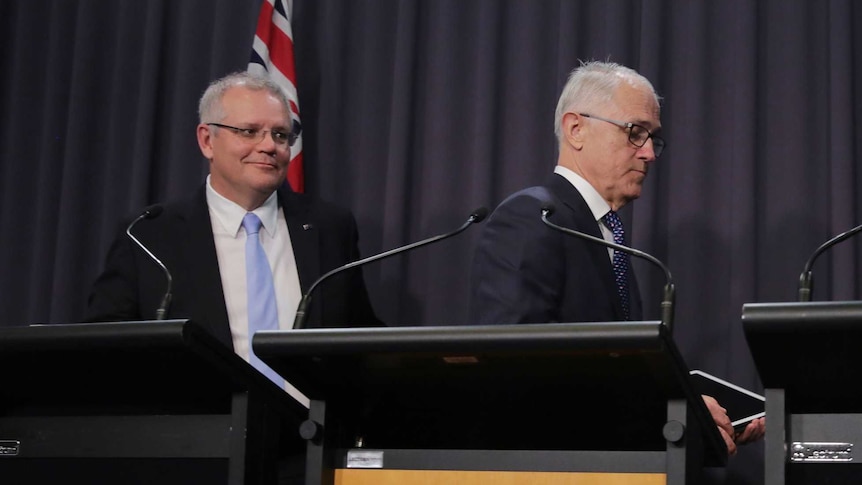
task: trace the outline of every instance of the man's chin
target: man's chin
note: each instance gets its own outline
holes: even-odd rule
[[[271,172],[256,178],[252,183],[252,184],[256,190],[262,193],[266,192],[271,193],[280,187],[286,180],[286,173],[280,172]]]
[[[625,197],[626,201],[626,203],[630,202],[640,197],[641,195],[641,185],[636,185],[638,186],[634,187],[630,190],[628,192]]]

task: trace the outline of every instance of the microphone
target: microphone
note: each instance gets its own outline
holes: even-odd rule
[[[307,317],[307,310],[311,300],[311,294],[320,283],[332,276],[343,271],[373,262],[454,236],[460,233],[472,224],[482,222],[488,214],[488,209],[484,207],[480,207],[472,212],[465,223],[452,232],[439,235],[404,246],[400,247],[372,256],[352,262],[334,269],[321,276],[310,286],[308,290],[303,296],[298,306],[293,326],[294,329],[300,329],[304,328]]]
[[[546,225],[554,229],[576,237],[590,241],[647,260],[660,268],[665,273],[666,283],[664,289],[664,299],[661,304],[661,321],[670,331],[673,322],[674,304],[674,296],[675,291],[670,270],[660,261],[656,258],[644,252],[630,247],[607,241],[602,238],[598,238],[582,232],[577,231],[554,224],[548,220],[548,216],[552,214],[555,210],[554,204],[546,203],[541,207],[542,220]]]
[[[160,306],[156,312],[156,320],[161,320],[165,319],[172,297],[172,276],[164,264],[146,247],[131,233],[131,229],[139,222],[144,219],[152,219],[159,216],[164,209],[161,205],[156,204],[148,207],[135,219],[129,224],[126,230],[127,236],[141,248],[162,270],[166,276],[167,284],[167,289],[164,295]]]
[[[818,247],[806,263],[800,277],[798,293],[800,302],[804,302],[811,301],[811,293],[813,289],[813,280],[812,267],[816,258],[826,250],[839,243],[862,231],[862,224],[834,237]]]

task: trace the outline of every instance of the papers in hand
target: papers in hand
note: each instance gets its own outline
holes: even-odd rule
[[[741,431],[750,421],[765,416],[765,397],[709,374],[699,370],[690,370],[692,387],[701,394],[713,397],[721,406],[725,408],[734,428]]]

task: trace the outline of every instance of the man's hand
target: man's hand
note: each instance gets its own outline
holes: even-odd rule
[[[765,434],[765,418],[757,418],[749,423],[743,431],[736,434],[734,441],[740,445],[750,443],[761,439]]]
[[[702,395],[703,400],[711,414],[714,421],[718,427],[719,431],[727,446],[728,454],[733,456],[737,451],[737,444],[741,445],[753,442],[763,438],[765,434],[765,418],[759,418],[750,422],[742,432],[736,433],[725,410],[712,396]]]
[[[726,444],[729,455],[734,455],[737,451],[736,443],[734,439],[735,433],[730,420],[726,413],[726,409],[719,405],[717,401],[712,396],[701,395],[712,417],[718,428],[720,433]],[[749,431],[747,426],[746,431]]]

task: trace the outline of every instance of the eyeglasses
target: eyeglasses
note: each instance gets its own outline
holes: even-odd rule
[[[588,118],[592,118],[607,122],[628,130],[628,141],[637,147],[643,147],[651,137],[653,141],[653,150],[656,158],[658,158],[665,148],[666,142],[660,137],[653,134],[646,128],[640,125],[629,122],[624,122],[605,118],[594,115],[579,113],[580,115]]]
[[[282,129],[266,130],[255,128],[243,128],[212,122],[206,124],[210,126],[214,126],[227,129],[248,142],[255,144],[259,143],[263,140],[266,133],[269,132],[272,139],[276,145],[281,146],[287,145],[292,146],[295,144],[301,132],[301,124],[297,121],[293,119],[292,130],[289,132]]]

